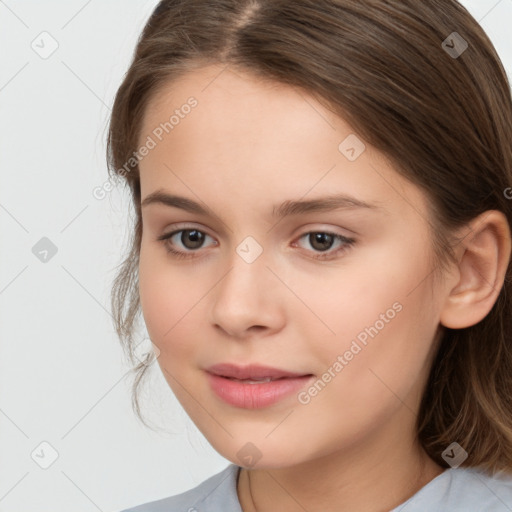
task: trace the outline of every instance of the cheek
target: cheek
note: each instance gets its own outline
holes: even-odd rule
[[[159,251],[148,249],[143,243],[141,247],[139,267],[139,292],[142,312],[148,333],[151,339],[158,347],[163,356],[170,351],[170,345],[173,345],[172,353],[188,345],[185,343],[186,337],[182,334],[189,318],[191,306],[198,301],[193,298],[194,293],[190,286],[186,286],[186,276],[182,270],[169,264]],[[180,348],[180,343],[184,346]]]
[[[310,341],[310,348],[327,364],[338,355],[350,349],[352,340],[357,338],[364,344],[364,340],[371,339],[366,329],[376,324],[380,334],[389,330],[389,323],[400,322],[399,316],[405,314],[397,312],[407,293],[412,287],[411,283],[415,270],[401,265],[388,264],[391,256],[396,254],[396,247],[378,246],[372,243],[372,247],[357,250],[338,265],[314,268],[310,271],[301,271],[296,269],[282,270],[286,281],[301,301],[294,300],[292,295],[287,306],[288,317],[292,325],[296,323],[301,326],[302,338]]]
[[[328,299],[320,299],[316,305],[321,316],[336,335],[323,335],[314,350],[325,366],[324,370],[335,374],[326,387],[331,388],[330,396],[345,403],[348,410],[371,407],[378,411],[386,403],[397,402],[405,398],[429,368],[429,353],[437,326],[437,317],[432,295],[431,280],[427,278],[429,271],[420,250],[412,254],[410,248],[404,247],[398,249],[395,245],[370,257],[359,265],[351,265],[349,271],[336,281],[329,283],[324,291]],[[411,409],[414,400],[411,395]]]

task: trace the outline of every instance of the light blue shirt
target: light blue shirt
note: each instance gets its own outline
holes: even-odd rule
[[[447,469],[428,483],[413,496],[390,512],[512,512],[512,475],[502,472],[492,476],[476,468],[464,468],[460,467]],[[242,512],[236,489],[239,466],[230,464],[227,468],[204,481],[195,488],[180,494],[141,505],[120,512]]]

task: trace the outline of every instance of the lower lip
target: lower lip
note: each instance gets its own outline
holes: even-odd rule
[[[233,406],[246,409],[257,409],[269,406],[290,395],[304,387],[314,376],[310,375],[300,377],[286,378],[254,384],[238,381],[212,374],[207,372],[207,376],[210,384],[214,392],[224,401]]]

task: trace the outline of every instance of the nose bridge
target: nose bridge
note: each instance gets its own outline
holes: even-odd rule
[[[244,238],[236,248],[235,252],[246,264],[251,265],[260,258],[264,251],[263,247],[253,236],[249,235]]]
[[[213,306],[213,321],[227,332],[232,334],[236,332],[240,334],[245,330],[253,326],[275,327],[278,310],[278,300],[273,291],[276,283],[271,282],[276,279],[266,266],[270,264],[268,258],[269,254],[255,238],[248,236],[241,241],[235,249],[232,255],[228,258],[229,271],[219,283]]]
[[[268,263],[267,252],[259,242],[253,236],[247,236],[235,247],[232,255],[228,258],[230,268],[229,272],[222,281],[221,285],[229,294],[232,290],[236,295],[242,291],[253,292],[261,291],[263,284],[268,276],[265,274],[271,274],[266,267]],[[249,298],[244,296],[245,299]]]

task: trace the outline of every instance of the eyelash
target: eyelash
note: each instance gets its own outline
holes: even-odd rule
[[[319,256],[314,256],[313,259],[320,260],[326,260],[335,259],[338,254],[346,252],[349,249],[355,244],[356,240],[352,238],[349,238],[339,234],[327,231],[310,231],[303,234],[299,237],[299,240],[311,234],[326,234],[332,236],[344,244],[343,246],[332,252],[321,252]],[[176,258],[179,259],[188,259],[196,257],[194,253],[199,251],[197,250],[185,252],[176,250],[171,247],[168,242],[175,235],[187,231],[197,231],[205,235],[210,236],[203,232],[194,228],[184,228],[161,236],[156,239],[163,243],[166,250]]]

